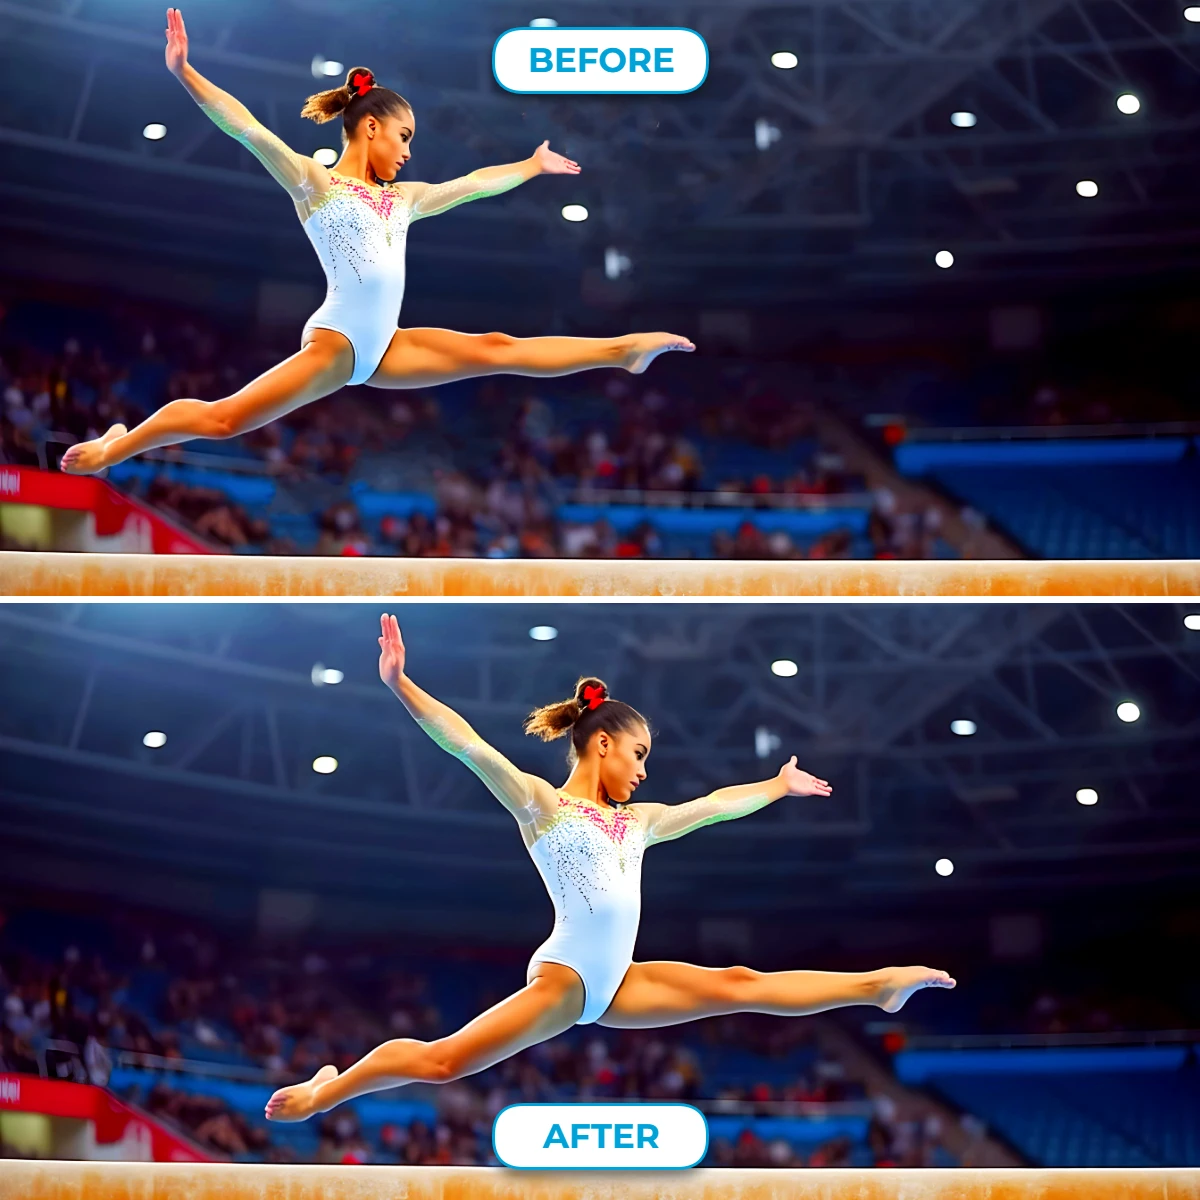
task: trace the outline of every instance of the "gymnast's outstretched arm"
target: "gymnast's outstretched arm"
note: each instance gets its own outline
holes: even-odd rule
[[[520,771],[493,747],[486,743],[460,715],[428,694],[409,679],[405,672],[406,653],[395,616],[384,614],[381,619],[379,672],[382,680],[402,702],[420,726],[440,747],[465,763],[512,814],[521,826],[535,827],[553,814],[557,801],[553,788],[541,778]]]
[[[832,790],[830,784],[796,768],[796,760],[794,756],[772,780],[723,788],[695,800],[677,805],[638,803],[630,805],[641,819],[645,828],[647,845],[674,839],[707,825],[746,816],[787,795],[830,795]]]
[[[303,204],[329,188],[328,170],[313,159],[295,152],[273,133],[260,124],[242,103],[210,82],[188,63],[188,40],[182,17],[178,9],[168,9],[166,61],[168,67],[206,114],[221,130],[238,141],[254,154],[297,204]]]
[[[412,182],[400,185],[402,193],[406,196],[413,220],[439,214],[467,201],[504,193],[540,174],[579,174],[578,164],[550,150],[546,141],[529,158],[520,162],[478,169],[463,177],[440,184]]]

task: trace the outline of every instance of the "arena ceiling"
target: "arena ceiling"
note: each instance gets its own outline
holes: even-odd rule
[[[214,0],[187,12],[195,65],[240,98],[297,149],[310,153],[332,136],[297,116],[302,98],[315,89],[314,56],[368,65],[413,101],[418,119],[412,175],[437,180],[526,155],[544,138],[585,166],[579,178],[546,180],[420,225],[409,246],[423,295],[536,298],[562,312],[647,305],[758,306],[923,288],[1038,286],[1195,268],[1200,237],[1195,204],[1200,123],[1200,25],[1184,20],[1182,4],[1145,0],[700,0],[666,4],[555,0],[343,5],[329,0]],[[320,281],[286,199],[250,155],[217,132],[162,67],[162,7],[144,0],[0,0],[0,230],[6,239],[32,239],[287,279]],[[520,97],[503,92],[490,76],[490,49],[499,32],[544,14],[566,24],[597,23],[610,25],[681,24],[700,30],[711,48],[711,74],[700,91],[681,97]],[[558,213],[565,202],[585,203],[591,219],[570,225]],[[618,279],[605,277],[605,251],[611,248],[630,264]],[[1126,90],[1140,97],[1140,112],[1123,116],[1114,102]],[[166,123],[169,136],[151,144],[140,133],[150,120]],[[797,54],[797,68],[779,71],[769,63],[777,49]],[[942,248],[957,259],[948,272],[933,266]],[[1099,195],[1080,198],[1077,181],[1096,181]],[[970,129],[950,123],[958,111],[976,114]]]
[[[399,609],[414,679],[458,710],[521,768],[565,780],[564,743],[538,744],[520,733],[530,708],[569,695],[579,673],[597,673],[652,720],[648,798],[670,803],[773,774],[788,755],[835,785],[832,799],[794,799],[659,848],[646,874],[646,900],[661,912],[750,917],[767,913],[876,912],[913,899],[1018,903],[1084,890],[1196,881],[1200,833],[1194,793],[1200,765],[1200,632],[1185,627],[1186,606],[1139,604],[667,605],[517,604],[408,604]],[[543,922],[545,901],[511,819],[467,769],[430,743],[376,678],[377,605],[177,605],[5,605],[0,614],[0,873],[22,879],[35,863],[109,863],[132,877],[154,870],[221,889],[251,885],[349,895],[389,909],[412,904],[454,915],[504,900],[504,920]],[[313,685],[317,665],[345,673],[337,685]],[[1117,719],[1116,705],[1132,699],[1143,715],[1131,724]],[[318,775],[311,765],[322,754],[339,760],[335,774]],[[553,641],[530,639],[537,624],[558,629]],[[779,658],[797,664],[791,678],[771,672]],[[142,745],[149,730],[166,732],[165,747]],[[974,736],[954,735],[951,721],[973,721]],[[934,873],[943,856],[956,865],[949,880]],[[1077,803],[1079,788],[1095,789],[1099,803]]]

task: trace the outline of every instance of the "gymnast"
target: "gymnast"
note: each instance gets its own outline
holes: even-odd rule
[[[549,378],[601,367],[620,367],[639,374],[662,352],[695,350],[688,338],[664,332],[640,333],[608,339],[559,336],[519,338],[500,333],[466,334],[438,328],[397,328],[405,282],[405,248],[409,223],[446,211],[466,201],[506,192],[539,174],[580,174],[580,166],[542,144],[523,162],[483,168],[444,184],[393,181],[410,157],[416,122],[412,108],[402,96],[380,85],[366,67],[351,68],[343,86],[315,94],[304,104],[302,115],[320,123],[342,116],[344,150],[333,169],[292,150],[235,99],[200,75],[188,62],[188,38],[179,9],[167,10],[166,65],[216,126],[250,150],[288,193],[327,277],[327,297],[303,328],[300,351],[225,398],[210,402],[185,398],[173,400],[130,431],[116,424],[101,437],[69,447],[60,464],[64,472],[92,474],[144,451],[197,438],[228,439],[257,428],[348,385],[363,384],[381,388],[418,388],[497,373]]]
[[[741,1011],[799,1017],[854,1004],[871,1004],[894,1013],[920,988],[954,988],[955,982],[946,972],[913,965],[856,973],[797,970],[762,972],[743,966],[711,968],[670,961],[632,962],[641,909],[640,880],[643,849],[714,823],[747,816],[787,796],[829,796],[832,786],[797,767],[794,755],[771,780],[723,788],[678,806],[631,800],[644,779],[652,741],[647,721],[629,705],[611,698],[600,679],[581,678],[571,699],[535,710],[525,724],[526,732],[547,740],[569,735],[571,772],[561,789],[516,768],[454,712],[419,688],[406,673],[406,650],[394,615],[381,618],[379,674],[421,727],[439,746],[464,762],[511,813],[555,905],[553,933],[531,956],[525,987],[448,1036],[427,1042],[404,1037],[383,1043],[342,1073],[326,1064],[309,1081],[277,1090],[265,1106],[269,1120],[298,1121],[360,1095],[415,1082],[445,1083],[481,1071],[580,1023],[616,1028],[652,1028]]]

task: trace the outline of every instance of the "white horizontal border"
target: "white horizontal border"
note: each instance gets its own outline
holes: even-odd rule
[[[387,595],[329,596],[245,595],[209,596],[204,595],[102,596],[66,594],[36,595],[0,595],[0,604],[13,605],[56,604],[62,606],[82,604],[134,605],[139,604],[347,604],[388,608],[424,604],[555,605],[705,605],[934,605],[1001,605],[1150,604],[1180,606],[1200,606],[1200,596],[1181,595],[1147,596],[1142,595],[980,596],[664,596],[437,596]]]

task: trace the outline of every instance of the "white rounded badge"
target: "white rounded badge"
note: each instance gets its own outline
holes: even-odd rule
[[[493,73],[500,86],[514,93],[583,94],[680,94],[697,90],[708,74],[708,48],[702,36],[687,28],[558,27],[554,28],[518,28],[507,30],[496,41],[493,52]]]
[[[706,1156],[709,1138],[706,1118],[696,1107],[682,1103],[584,1103],[541,1104],[513,1104],[499,1111],[493,1124],[493,1148],[498,1160],[505,1166],[520,1169],[596,1170],[601,1169],[683,1169],[697,1165]]]

